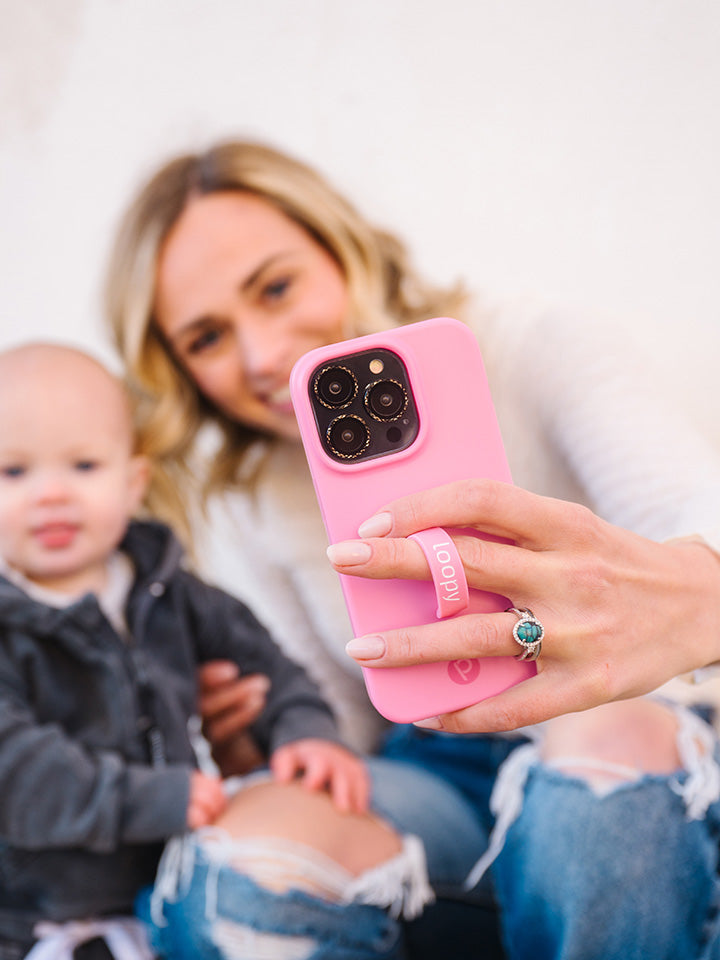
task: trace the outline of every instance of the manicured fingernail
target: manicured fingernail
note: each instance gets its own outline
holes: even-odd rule
[[[370,558],[372,554],[371,546],[361,541],[343,541],[330,545],[327,549],[327,555],[333,565],[344,566],[351,566],[367,562]]]
[[[248,686],[257,694],[264,694],[270,689],[271,683],[269,678],[265,675],[258,675],[248,679]]]
[[[381,512],[369,518],[361,524],[357,531],[360,537],[381,537],[387,535],[390,531],[392,527],[392,517],[390,513],[386,512]]]
[[[348,655],[356,659],[367,660],[377,659],[383,656],[386,650],[386,645],[384,639],[379,636],[365,636],[358,638],[354,638],[346,644],[345,650]]]
[[[443,725],[439,717],[432,717],[421,720],[415,721],[413,725],[420,728],[434,730],[443,730]]]

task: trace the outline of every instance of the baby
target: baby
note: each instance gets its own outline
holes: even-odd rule
[[[131,520],[142,504],[151,465],[134,450],[130,405],[121,384],[99,363],[81,351],[54,344],[30,344],[0,353],[0,818],[0,957],[24,957],[50,929],[55,935],[71,921],[130,916],[136,893],[153,880],[164,841],[173,834],[210,824],[226,807],[221,779],[198,771],[187,723],[196,710],[196,667],[213,659],[233,660],[245,674],[265,674],[270,682],[265,708],[249,732],[281,779],[306,778],[311,787],[326,784],[336,798],[366,794],[365,766],[340,744],[331,712],[303,670],[283,655],[248,609],[236,599],[201,582],[182,565],[182,550],[170,531],[158,522]],[[143,954],[142,934],[130,919],[120,921],[121,934],[135,938],[139,956]]]

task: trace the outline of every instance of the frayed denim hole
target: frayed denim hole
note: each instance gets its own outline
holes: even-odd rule
[[[635,790],[654,783],[663,785],[673,792],[672,784],[676,782],[683,783],[688,773],[682,770],[672,774],[643,773],[638,771],[632,779],[618,779],[606,790],[598,792],[588,780],[586,775],[580,772],[576,773],[572,772],[572,767],[566,770],[562,765],[555,767],[542,763],[530,771],[526,787],[526,791],[530,789],[535,781],[543,781],[554,786],[561,786],[583,792],[589,792],[599,799],[618,792]]]
[[[292,936],[281,932],[276,933],[260,932],[249,926],[229,919],[216,918],[211,924],[210,933],[211,940],[220,950],[225,960],[245,960],[249,957],[261,957],[265,960],[310,960],[317,950],[317,940],[313,938]]]
[[[526,786],[529,777],[539,761],[539,749],[537,743],[529,742],[513,751],[500,766],[490,801],[490,809],[496,819],[488,841],[488,848],[475,864],[463,883],[463,890],[468,891],[474,889],[502,851],[508,831],[521,813],[524,805]]]
[[[324,901],[300,890],[292,889],[282,893],[276,893],[260,886],[251,878],[223,866],[217,878],[217,917],[241,924],[246,924],[256,930],[298,937],[317,937],[318,930],[325,930],[325,937],[332,938],[344,949],[367,944],[368,938],[366,934],[355,932],[372,930],[371,941],[377,952],[386,952],[392,948],[400,936],[400,925],[380,908],[356,903],[340,904]]]
[[[680,705],[669,704],[677,720],[676,743],[682,767],[672,773],[655,773],[582,755],[559,756],[538,765],[536,769],[558,774],[569,782],[582,782],[598,797],[607,796],[617,791],[656,782],[663,782],[682,799],[688,820],[702,820],[710,807],[720,799],[720,766],[718,762],[718,745],[715,733],[696,713]]]

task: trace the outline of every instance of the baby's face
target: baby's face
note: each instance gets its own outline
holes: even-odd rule
[[[0,357],[0,554],[8,564],[41,586],[74,594],[103,588],[106,559],[122,538],[130,515],[138,504],[144,489],[144,463],[132,456],[129,418],[121,388],[109,375],[86,358],[68,351],[46,355],[40,350],[40,357],[22,354]]]

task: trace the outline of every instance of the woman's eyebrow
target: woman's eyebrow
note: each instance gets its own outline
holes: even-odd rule
[[[292,254],[292,250],[286,250],[269,256],[258,265],[240,284],[240,289],[246,291],[251,288],[268,268],[272,266],[278,261],[284,259]]]
[[[258,264],[247,277],[240,281],[239,288],[242,292],[246,292],[253,287],[267,270],[273,266],[276,262],[284,260],[292,255],[293,251],[289,249],[270,255]],[[215,322],[215,317],[211,314],[204,314],[187,320],[178,325],[177,329],[168,335],[169,341],[173,343],[192,335],[195,331]]]
[[[210,324],[215,323],[215,318],[209,314],[190,319],[180,325],[173,331],[167,334],[167,338],[171,343],[175,343],[192,336],[199,330]]]

